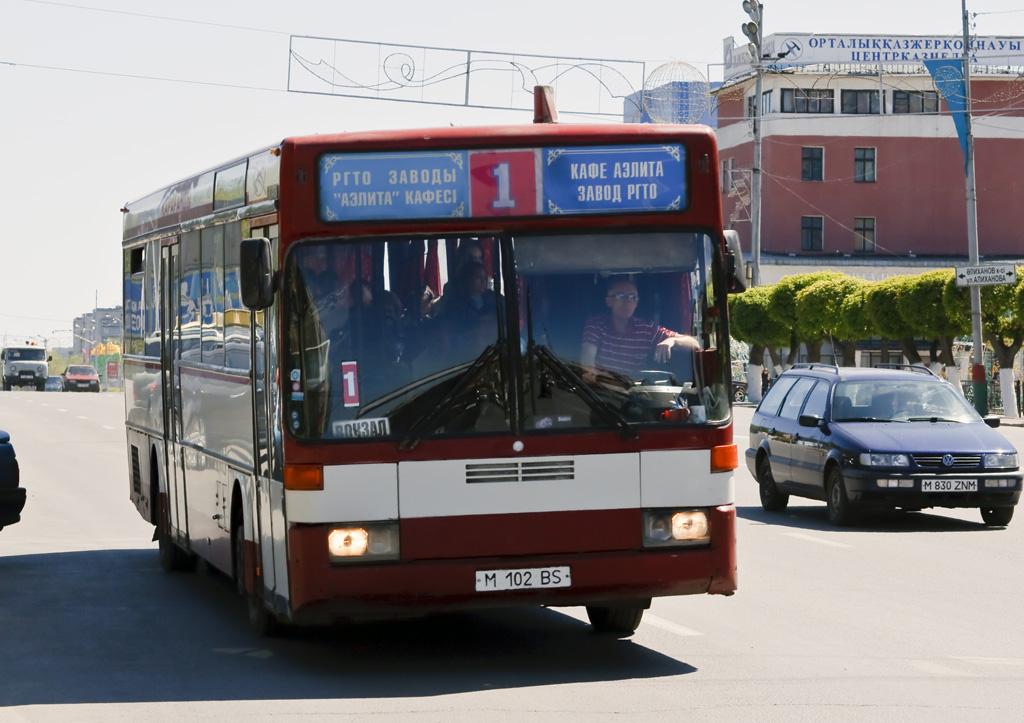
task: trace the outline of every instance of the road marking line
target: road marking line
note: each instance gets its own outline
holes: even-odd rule
[[[967,672],[959,669],[955,669],[930,660],[910,660],[912,665],[922,671],[931,675],[936,675],[950,677],[977,677],[978,673]]]
[[[650,625],[675,634],[686,637],[693,636],[701,636],[703,633],[677,624],[647,612],[642,619],[642,623]]]
[[[980,663],[1007,666],[1024,666],[1024,659],[1018,658],[981,657],[977,656],[951,656],[951,659],[965,662]]]
[[[853,546],[848,544],[835,542],[833,541],[804,534],[795,532],[786,532],[785,535],[798,539],[804,540],[826,545],[843,548],[849,548]]]

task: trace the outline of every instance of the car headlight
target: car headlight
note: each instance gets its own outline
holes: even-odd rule
[[[332,563],[353,562],[370,560],[399,559],[399,531],[397,523],[375,523],[369,524],[357,523],[346,525],[338,525],[327,534],[327,541],[329,556]]]
[[[861,453],[859,458],[861,465],[869,467],[910,467],[910,456],[904,453],[894,454],[870,453]]]
[[[644,510],[643,515],[643,547],[688,546],[710,544],[710,521],[705,509],[685,509],[683,510]]]
[[[987,468],[1014,468],[1018,467],[1018,458],[1016,453],[988,453],[983,455],[983,466]]]

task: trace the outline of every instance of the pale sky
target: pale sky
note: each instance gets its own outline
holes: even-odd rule
[[[52,344],[69,344],[72,319],[99,306],[121,304],[121,206],[191,174],[296,135],[381,128],[531,122],[533,114],[288,92],[290,35],[532,55],[644,62],[647,73],[670,61],[687,61],[713,80],[721,79],[722,38],[742,38],[739,25],[748,20],[740,0],[694,1],[521,0],[507,5],[479,0],[174,0],[89,0],[84,1],[0,0],[0,125],[5,151],[0,158],[0,341],[45,338]],[[765,34],[799,32],[887,35],[962,35],[961,0],[931,0],[925,3],[888,0],[765,0]],[[1024,36],[1024,0],[968,0],[975,35]],[[612,119],[563,115],[563,122],[616,122]]]

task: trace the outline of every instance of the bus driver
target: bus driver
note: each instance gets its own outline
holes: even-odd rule
[[[639,301],[637,285],[626,276],[614,276],[609,279],[605,299],[610,313],[590,317],[584,328],[582,338],[581,364],[586,370],[582,377],[589,385],[597,381],[599,370],[630,376],[642,369],[645,361],[652,353],[655,362],[668,362],[672,357],[674,347],[679,347],[694,351],[700,349],[697,340],[693,337],[673,331],[633,316]]]

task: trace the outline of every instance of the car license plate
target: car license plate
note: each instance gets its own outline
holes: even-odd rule
[[[975,479],[924,479],[922,482],[922,492],[976,492],[978,488],[978,481]]]
[[[571,575],[569,566],[551,567],[521,569],[477,570],[476,575],[476,591],[483,592],[525,589],[571,587]]]

